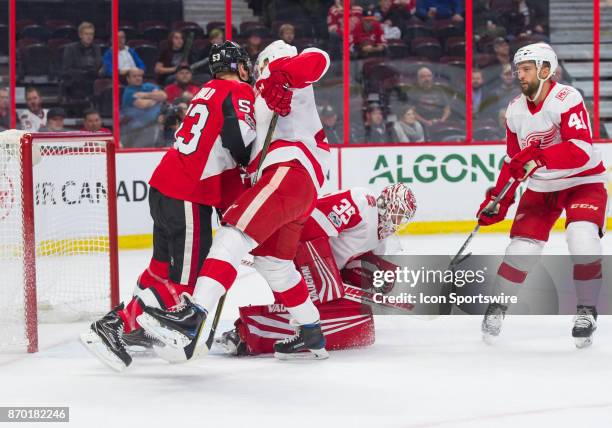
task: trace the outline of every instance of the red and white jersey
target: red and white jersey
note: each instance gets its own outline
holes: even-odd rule
[[[547,167],[539,168],[528,181],[528,188],[537,192],[548,192],[557,191],[588,183],[606,182],[606,174],[600,151],[593,145],[590,120],[581,95],[575,88],[552,81],[551,87],[544,101],[536,106],[522,94],[510,102],[506,114],[507,155],[510,158],[532,143],[537,142],[542,150],[552,149],[547,157]]]
[[[38,131],[47,124],[47,117],[48,109],[42,109],[40,114],[36,114],[28,109],[24,109],[18,112],[19,123],[22,129],[29,132],[36,132]]]
[[[250,161],[252,144],[256,135],[254,118],[254,93],[252,87],[246,83],[234,80],[213,79],[204,85],[192,100],[183,122],[176,132],[174,147],[167,152],[154,172],[149,183],[167,197],[220,208],[227,208],[245,188],[242,181],[239,166],[246,167]]]
[[[270,147],[262,165],[262,169],[274,164],[295,160],[299,161],[308,172],[315,186],[319,192],[327,173],[330,154],[325,134],[317,111],[314,93],[312,84],[323,77],[330,65],[330,59],[326,52],[315,48],[308,48],[296,56],[280,58],[271,62],[261,77],[266,78],[271,70],[280,70],[288,77],[293,94],[290,113],[284,117],[279,116]],[[251,155],[251,164],[247,170],[250,174],[256,172],[261,152],[273,114],[262,97],[258,94],[255,101],[255,117],[257,125],[257,139]]]
[[[368,189],[359,187],[349,190],[341,191],[325,195],[319,198],[316,207],[311,214],[304,227],[301,237],[301,241],[308,241],[321,236],[328,236],[334,259],[339,269],[344,268],[349,261],[371,251],[378,255],[383,255],[391,251],[396,251],[400,248],[390,248],[394,245],[388,238],[380,240],[378,234],[378,210],[375,197]]]

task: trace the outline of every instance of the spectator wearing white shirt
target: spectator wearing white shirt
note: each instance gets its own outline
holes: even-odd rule
[[[45,126],[47,122],[47,115],[48,109],[44,109],[42,106],[42,99],[37,89],[33,87],[26,88],[26,104],[27,108],[19,111],[18,116],[21,129],[30,132],[35,132],[39,131],[41,127]]]
[[[134,48],[131,48],[126,45],[126,37],[124,31],[118,31],[118,60],[120,76],[125,77],[130,69],[137,68],[141,69],[144,72],[146,68],[144,63],[139,56]],[[104,70],[105,76],[112,76],[113,68],[113,62],[112,47],[105,52],[103,58]]]

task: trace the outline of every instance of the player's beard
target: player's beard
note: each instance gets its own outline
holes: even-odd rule
[[[539,80],[538,80],[534,82],[528,82],[527,86],[526,87],[521,84],[521,90],[524,95],[529,98],[533,98],[537,92],[539,88]]]

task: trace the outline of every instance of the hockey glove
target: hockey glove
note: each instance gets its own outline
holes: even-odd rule
[[[509,167],[510,167],[510,173],[513,178],[520,182],[525,180],[535,173],[537,169],[545,165],[545,158],[542,150],[538,148],[534,143],[518,153],[511,159]]]
[[[478,222],[481,226],[488,226],[502,221],[505,217],[509,208],[515,201],[514,191],[508,192],[504,198],[500,202],[493,206],[493,202],[497,195],[495,187],[487,189],[485,200],[482,203],[477,214]]]
[[[283,117],[288,115],[291,110],[292,91],[288,89],[288,80],[285,74],[281,71],[271,71],[270,76],[257,82],[256,86],[269,108]]]

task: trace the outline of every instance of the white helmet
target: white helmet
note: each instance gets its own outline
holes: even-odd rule
[[[416,209],[416,200],[412,191],[404,183],[397,183],[385,187],[377,198],[378,218],[378,235],[381,240],[393,234],[402,225],[406,223],[415,215]]]
[[[266,67],[265,61],[271,62],[279,58],[296,56],[298,54],[296,47],[288,44],[282,40],[276,40],[267,46],[257,57],[256,70],[256,77],[259,78]]]
[[[515,53],[513,62],[515,66],[526,61],[534,61],[536,66],[537,76],[540,83],[538,91],[531,101],[533,101],[539,97],[544,82],[553,76],[558,66],[558,61],[557,56],[552,47],[545,43],[539,42],[522,47]],[[545,61],[550,64],[550,71],[548,75],[545,79],[540,79],[540,71]]]

